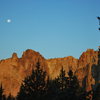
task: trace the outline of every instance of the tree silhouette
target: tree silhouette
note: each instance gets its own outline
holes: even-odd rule
[[[65,71],[62,66],[62,70],[61,68],[60,73],[58,77],[51,81],[51,85],[48,85],[52,87],[49,88],[49,91],[53,92],[47,97],[53,97],[49,99],[46,100],[80,100],[82,99],[79,99],[79,95],[80,95],[79,91],[80,89],[78,80],[75,75],[74,76],[72,70],[69,70],[68,75],[68,77],[65,76]]]
[[[44,98],[46,91],[46,72],[41,69],[40,68],[40,63],[38,62],[36,66],[36,69],[32,71],[32,75],[27,77],[28,78],[24,78],[26,79],[24,80],[22,85],[20,89],[20,93],[19,91],[17,98],[19,100],[33,100],[33,98],[36,100],[42,99],[41,100]]]
[[[66,90],[67,98],[69,100],[78,100],[79,94],[79,90],[80,88],[78,80],[76,76],[74,75],[73,74],[72,70],[69,70],[67,80],[67,86]]]
[[[100,100],[100,84],[98,84],[94,92],[93,96],[93,100]]]
[[[80,92],[81,88],[79,87],[79,83],[77,78],[76,77],[73,73],[72,70],[69,70],[68,75],[68,77],[64,76],[66,75],[65,72],[65,71],[62,66],[62,70],[61,68],[60,73],[58,77],[53,80],[52,80],[48,77],[47,79],[46,72],[41,69],[40,66],[41,68],[39,61],[36,66],[36,69],[32,71],[32,74],[30,76],[26,77],[21,86],[20,91],[17,96],[17,100],[86,100],[86,99],[82,97]]]
[[[69,70],[67,80],[67,85],[68,87],[76,90],[79,86],[79,83],[77,77],[73,74],[72,70]]]
[[[63,99],[65,94],[64,91],[65,93],[66,83],[65,71],[62,66],[62,70],[61,68],[60,73],[58,77],[52,80],[48,78],[47,83],[47,92],[45,100],[65,100]]]
[[[2,85],[1,83],[0,90],[0,100],[3,100],[4,95],[3,97],[4,88],[3,90]]]
[[[11,95],[9,95],[6,100],[12,100],[12,99]]]
[[[45,100],[57,100],[55,98],[57,97],[58,89],[57,87],[56,80],[50,80],[48,77],[46,88],[46,93]]]
[[[56,80],[57,80],[57,83],[59,91],[63,92],[66,87],[66,81],[67,77],[65,75],[65,69],[64,71],[63,66],[60,71],[60,74]]]
[[[15,100],[15,99],[10,93],[6,100]]]

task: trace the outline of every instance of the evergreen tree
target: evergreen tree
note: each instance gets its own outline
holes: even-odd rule
[[[67,80],[67,88],[68,88],[74,91],[74,90],[77,91],[75,90],[79,87],[79,83],[77,77],[74,75],[73,74],[72,70],[69,70]]]
[[[66,81],[67,77],[65,75],[65,69],[64,71],[63,66],[61,70],[60,69],[60,74],[56,80],[57,80],[57,83],[59,91],[60,93],[60,91],[63,92],[66,87]]]
[[[45,100],[57,100],[55,99],[57,96],[57,92],[58,94],[57,90],[58,91],[56,83],[56,80],[52,80],[48,79],[47,82],[47,86],[46,84],[47,88],[46,91],[47,89],[46,94]]]
[[[15,100],[15,99],[10,93],[6,100]]]
[[[60,73],[58,77],[53,80],[50,80],[48,77],[47,86],[47,95],[45,100],[64,100],[65,93],[66,83],[65,71],[62,66],[62,70],[61,68]]]
[[[2,85],[1,83],[0,90],[0,100],[3,100],[3,94],[4,88],[3,90]]]
[[[67,79],[67,83],[66,94],[68,95],[65,97],[69,100],[78,100],[79,94],[79,87],[80,89],[79,84],[77,77],[74,75],[73,74],[72,70],[69,70]]]
[[[60,72],[59,76],[55,79],[55,83],[56,93],[56,100],[64,100],[66,95],[65,96],[66,91],[66,87],[67,83],[66,84],[67,80],[66,82],[67,78],[65,75],[67,75],[65,73],[65,69],[64,71],[63,66],[60,71]]]
[[[32,75],[27,77],[28,78],[24,78],[26,79],[24,80],[22,85],[20,89],[20,93],[19,91],[17,98],[19,100],[34,100],[32,99],[37,100],[41,99],[42,100],[44,98],[46,91],[46,72],[41,69],[40,68],[40,63],[38,62],[36,66],[36,69],[32,71]]]
[[[93,100],[100,100],[100,84],[98,84],[93,94]]]

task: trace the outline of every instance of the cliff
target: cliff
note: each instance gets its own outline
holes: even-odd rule
[[[63,67],[65,70],[67,76],[68,71],[71,69],[77,77],[80,83],[80,85],[85,87],[87,91],[91,90],[91,85],[92,85],[100,80],[99,72],[98,59],[98,51],[94,51],[93,49],[89,49],[85,52],[83,52],[79,59],[77,59],[71,56],[66,57],[62,58],[49,59],[45,59],[41,54],[33,50],[29,49],[24,52],[21,58],[18,58],[16,53],[13,53],[12,57],[8,59],[2,60],[0,62],[0,84],[1,82],[3,86],[5,91],[4,91],[6,95],[9,95],[10,92],[15,97],[18,92],[23,79],[27,76],[31,74],[33,68],[34,69],[37,63],[39,60],[41,68],[46,71],[48,75],[49,75],[51,79],[53,79],[58,76],[61,68]],[[98,71],[98,75],[97,73]]]
[[[29,49],[24,52],[23,53],[22,57],[20,58],[18,58],[16,53],[13,53],[12,57],[8,59],[4,60],[1,60],[0,63],[0,84],[1,82],[4,88],[4,93],[7,95],[11,94],[10,93],[14,96],[16,96],[17,92],[18,92],[23,79],[27,76],[31,74],[33,68],[34,69],[35,67],[37,62],[39,61],[42,68],[42,69],[47,71],[48,73],[48,67],[44,67],[47,66],[46,63],[45,58],[40,55],[39,53]]]
[[[95,79],[93,77],[94,70],[92,69],[94,65],[98,65],[98,51],[94,51],[93,49],[89,49],[85,52],[83,52],[78,61],[78,68],[76,72],[75,73],[77,77],[80,82],[80,85],[85,87],[87,91],[91,90],[91,87],[94,83],[95,85]]]
[[[60,58],[50,59],[46,60],[47,62],[47,63],[49,70],[49,75],[51,79],[53,79],[58,76],[61,69],[63,67],[66,72],[66,73],[70,70],[73,70],[74,73],[77,69],[78,63],[78,59],[75,58],[71,56],[67,56],[69,57]],[[68,74],[66,74],[66,75],[67,75]]]
[[[94,51],[93,49],[89,49],[85,52],[83,52],[79,59],[77,59],[71,56],[63,58],[61,58],[51,59],[47,60],[48,67],[49,69],[50,77],[53,79],[59,75],[59,72],[62,66],[63,66],[63,67],[66,72],[66,76],[68,72],[71,69],[77,77],[79,81],[80,85],[80,86],[84,86],[85,87],[87,91],[91,90],[92,87],[91,86],[95,84],[95,78],[93,77],[95,74],[96,79],[98,77],[97,72],[98,68],[97,70],[98,66],[97,68],[98,64],[98,51]],[[99,81],[100,77],[99,78],[97,81]],[[93,70],[93,66],[95,66],[94,68]]]

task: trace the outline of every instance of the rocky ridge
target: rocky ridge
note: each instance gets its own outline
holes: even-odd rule
[[[66,57],[62,58],[49,59],[45,59],[41,54],[33,50],[29,49],[24,52],[21,58],[18,58],[16,53],[13,53],[12,57],[7,59],[3,60],[0,61],[0,81],[2,84],[5,90],[6,91],[4,91],[6,95],[9,95],[10,92],[13,96],[16,96],[18,92],[23,79],[27,76],[31,74],[33,68],[34,69],[37,63],[39,60],[41,68],[46,71],[49,76],[53,79],[58,76],[61,68],[63,67],[65,70],[67,76],[67,72],[71,69],[77,77],[79,81],[81,86],[84,86],[87,90],[87,91],[91,90],[91,85],[92,85],[100,80],[100,76],[98,76],[97,71],[100,69],[98,63],[98,51],[94,51],[93,49],[89,49],[85,52],[83,52],[79,59],[77,59],[71,56]]]
[[[11,94],[10,93],[14,96],[16,96],[16,95],[18,92],[23,79],[27,76],[31,74],[33,68],[34,69],[35,67],[37,62],[39,61],[43,70],[45,69],[48,73],[48,67],[47,67],[45,58],[41,56],[38,52],[28,49],[27,51],[26,49],[25,53],[24,51],[22,57],[20,58],[18,58],[16,53],[13,53],[12,57],[8,59],[4,60],[1,60],[0,63],[0,84],[1,82],[3,86],[5,91],[3,92],[7,95]]]

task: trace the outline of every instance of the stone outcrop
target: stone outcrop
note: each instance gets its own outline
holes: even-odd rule
[[[71,69],[77,77],[80,83],[80,85],[85,87],[87,91],[91,90],[91,85],[92,85],[100,80],[100,76],[98,76],[100,73],[99,74],[99,69],[100,69],[98,65],[98,51],[94,51],[93,49],[89,49],[85,52],[83,52],[79,59],[77,59],[71,56],[66,57],[62,58],[49,59],[45,59],[41,54],[33,50],[29,49],[24,52],[21,58],[18,58],[16,53],[13,53],[12,57],[8,59],[0,61],[0,84],[1,82],[3,86],[5,91],[4,91],[6,95],[9,95],[10,92],[13,96],[16,96],[18,92],[22,82],[26,76],[30,75],[33,69],[35,69],[37,63],[39,60],[41,68],[46,71],[50,78],[53,79],[58,76],[61,68],[63,67],[66,72],[66,77],[68,72]],[[98,71],[98,75],[97,73]]]
[[[53,79],[58,76],[61,69],[63,67],[66,72],[66,73],[70,70],[73,70],[74,73],[77,69],[78,63],[78,59],[73,58],[75,57],[69,56],[67,57],[61,58],[49,59],[48,58],[47,63],[49,70],[49,75],[51,79]],[[66,74],[66,75],[67,75],[68,74]]]
[[[93,66],[97,66],[98,64],[98,51],[94,51],[93,49],[89,49],[85,52],[83,52],[79,59],[73,58],[75,57],[68,56],[70,57],[61,58],[51,59],[47,60],[48,67],[50,72],[50,77],[53,78],[57,77],[59,74],[61,67],[63,67],[65,69],[66,73],[67,76],[68,71],[71,69],[77,77],[79,81],[80,85],[80,86],[84,86],[85,87],[87,91],[91,90],[92,87],[91,87],[94,83],[95,85],[95,79],[93,77],[94,72],[95,74],[98,72],[94,71],[93,68]],[[95,69],[96,71],[97,67],[95,67]]]
[[[93,49],[89,49],[85,52],[83,52],[78,61],[78,69],[75,74],[77,75],[78,79],[79,80],[81,85],[85,85],[85,86],[87,90],[87,91],[91,90],[91,85],[95,84],[95,81],[93,77],[93,73],[92,70],[93,72],[92,68],[94,65],[98,65],[98,51],[94,51]]]
[[[21,58],[18,58],[16,53],[13,53],[12,57],[8,59],[4,60],[1,60],[0,63],[0,84],[1,82],[4,88],[4,91],[6,95],[9,95],[10,93],[14,96],[16,96],[16,95],[18,92],[23,79],[27,76],[31,74],[33,68],[34,69],[35,67],[37,62],[39,61],[42,68],[42,69],[47,71],[48,73],[48,67],[44,67],[46,66],[46,62],[44,57],[42,57],[39,53],[29,49],[27,50],[23,53],[23,54]]]

